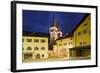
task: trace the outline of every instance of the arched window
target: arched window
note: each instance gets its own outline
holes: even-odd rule
[[[24,60],[25,60],[28,59],[26,60],[32,59],[32,53],[25,53],[24,56]]]
[[[36,54],[36,59],[40,59],[40,54]]]
[[[27,50],[32,50],[32,48],[31,47],[27,47]]]
[[[41,50],[45,50],[45,47],[42,47]]]
[[[45,43],[45,40],[43,39],[40,41],[43,43]]]
[[[38,39],[34,39],[34,42],[37,43],[40,41]]]
[[[37,47],[35,47],[34,50],[39,50],[39,48]]]
[[[32,42],[32,39],[27,39],[26,38],[27,42]]]

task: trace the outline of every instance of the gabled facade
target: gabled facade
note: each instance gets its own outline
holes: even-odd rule
[[[74,29],[72,33],[74,34],[74,42],[73,40],[74,44],[74,47],[72,48],[70,48],[70,57],[75,58],[89,58],[90,60],[91,54],[91,20],[90,22],[91,18],[90,16],[92,16],[90,14],[86,14],[85,16],[80,22]]]
[[[74,32],[74,45],[75,47],[82,46],[90,45],[91,43],[91,23],[90,19],[91,21],[90,17],[91,19],[90,15],[86,15],[83,19],[79,24],[80,25],[76,26],[76,29],[75,27],[73,34]]]

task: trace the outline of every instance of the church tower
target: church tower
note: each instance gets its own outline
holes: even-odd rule
[[[58,39],[58,29],[56,25],[56,21],[55,16],[53,16],[52,25],[49,30],[50,36],[50,46],[52,50],[53,48],[54,43],[55,45],[55,40]]]
[[[55,16],[53,16],[52,25],[49,30],[50,32],[49,31],[50,35],[50,38],[54,40],[54,42],[57,38],[58,40],[58,29],[56,25],[56,21]]]
[[[52,24],[50,28],[49,27],[50,39],[50,48],[53,49],[53,45],[57,43],[55,42],[56,40],[57,39],[61,37],[62,37],[62,33],[60,27],[60,23],[59,21],[57,26],[56,21],[56,19],[54,15],[53,17]]]

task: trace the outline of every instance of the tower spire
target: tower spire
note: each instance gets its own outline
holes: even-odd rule
[[[62,34],[60,26],[60,21],[58,21],[58,26],[57,24],[58,32],[58,38],[63,36],[62,35]]]
[[[62,30],[60,28],[60,21],[58,21],[58,31]]]
[[[56,26],[56,20],[55,16],[53,16],[52,25],[52,26]]]

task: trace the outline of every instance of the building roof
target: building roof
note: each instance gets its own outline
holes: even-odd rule
[[[87,13],[80,22],[76,25],[72,31],[72,33],[80,26],[83,21],[84,23],[84,21],[90,14],[91,13]]]
[[[23,32],[23,36],[31,36],[44,37],[50,37],[50,34],[48,33],[36,32]]]

